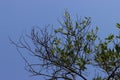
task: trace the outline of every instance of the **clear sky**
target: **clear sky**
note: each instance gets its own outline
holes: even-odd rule
[[[29,73],[25,71],[24,66],[24,62],[21,58],[19,54],[17,52],[14,46],[13,46],[9,43],[8,36],[15,40],[18,40],[19,36],[23,33],[23,34],[30,31],[33,26],[36,26],[43,27],[48,24],[54,25],[54,27],[58,27],[59,23],[58,25],[57,19],[62,17],[65,9],[67,9],[72,15],[72,16],[76,17],[76,15],[80,16],[81,17],[88,16],[92,17],[92,25],[97,26],[99,26],[100,30],[99,29],[100,37],[103,37],[109,33],[115,33],[116,31],[115,24],[118,22],[120,22],[120,0],[0,0],[0,80],[37,80],[32,77],[28,76],[30,75]]]

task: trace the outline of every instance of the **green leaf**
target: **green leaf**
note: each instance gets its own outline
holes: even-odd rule
[[[115,48],[116,52],[119,53],[120,51],[120,46],[117,44],[116,43]]]
[[[104,39],[108,40],[113,40],[114,36],[115,35],[110,34],[107,38]]]
[[[59,28],[53,31],[56,33],[64,31],[63,30],[63,28]]]
[[[120,24],[118,23],[117,22],[116,27],[120,29]]]

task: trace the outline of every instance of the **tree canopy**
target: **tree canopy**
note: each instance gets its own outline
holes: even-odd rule
[[[112,34],[110,34],[105,38],[100,37],[97,35],[98,29],[98,27],[91,28],[91,18],[89,17],[85,17],[82,19],[78,19],[74,21],[71,17],[70,12],[69,14],[66,10],[65,12],[63,21],[59,22],[61,26],[57,28],[48,26],[43,29],[34,27],[31,31],[30,35],[20,37],[18,43],[14,41],[11,40],[12,44],[14,44],[17,48],[22,57],[25,61],[27,65],[26,68],[27,71],[31,72],[34,76],[38,76],[45,77],[46,80],[90,80],[88,79],[89,73],[88,75],[86,71],[88,70],[89,66],[92,66],[92,68],[96,68],[103,73],[105,73],[104,77],[98,73],[100,75],[95,75],[92,80],[120,80],[120,34],[116,35]],[[34,63],[30,63],[30,62],[20,51],[20,49],[30,51],[28,52],[33,58],[37,58],[38,61]],[[116,26],[119,30],[120,28],[120,24],[118,23],[117,22]],[[90,71],[91,74],[95,71]],[[27,41],[30,40],[31,42]]]

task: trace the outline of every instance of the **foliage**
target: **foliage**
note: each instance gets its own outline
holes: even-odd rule
[[[120,41],[119,43],[120,36],[118,35],[116,36],[113,34],[108,35],[108,37],[102,40],[97,36],[98,28],[99,27],[97,27],[93,29],[90,28],[91,20],[91,18],[89,17],[84,17],[83,19],[74,21],[71,18],[70,14],[67,12],[65,12],[63,22],[60,22],[61,25],[62,26],[56,29],[54,29],[50,34],[50,32],[47,26],[45,29],[41,29],[33,28],[30,36],[28,36],[32,43],[29,43],[29,42],[25,40],[26,36],[19,40],[19,44],[11,40],[11,41],[18,49],[23,48],[30,52],[31,55],[32,53],[33,58],[38,58],[39,61],[40,59],[40,64],[37,63],[37,62],[33,64],[31,63],[22,55],[22,57],[25,61],[27,64],[27,70],[33,74],[33,75],[37,76],[37,75],[41,76],[45,76],[48,80],[74,80],[87,80],[87,78],[88,76],[84,74],[88,69],[87,65],[92,65],[94,69],[95,68],[97,67],[102,69],[102,70],[106,75],[106,77],[102,77],[102,75],[99,77],[96,76],[92,79],[95,80],[116,80],[120,79],[120,70],[119,72],[120,66]],[[117,28],[120,28],[120,26],[117,22]],[[35,46],[30,46],[29,44],[33,44]],[[39,69],[34,68],[37,66]]]

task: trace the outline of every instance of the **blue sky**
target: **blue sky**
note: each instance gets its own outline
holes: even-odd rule
[[[116,33],[115,23],[120,22],[120,0],[0,0],[0,80],[38,80],[33,78],[35,77],[30,77],[28,72],[25,71],[24,66],[24,61],[23,61],[13,45],[11,45],[8,39],[9,36],[13,39],[17,41],[20,35],[30,31],[33,26],[36,26],[43,27],[46,25],[50,24],[54,26],[54,27],[58,27],[59,25],[59,23],[57,21],[57,19],[62,17],[65,9],[67,9],[72,15],[72,16],[76,17],[77,14],[80,17],[88,16],[92,17],[92,25],[97,26],[99,26],[100,30],[99,31],[100,37],[104,37],[105,36],[109,33]]]

